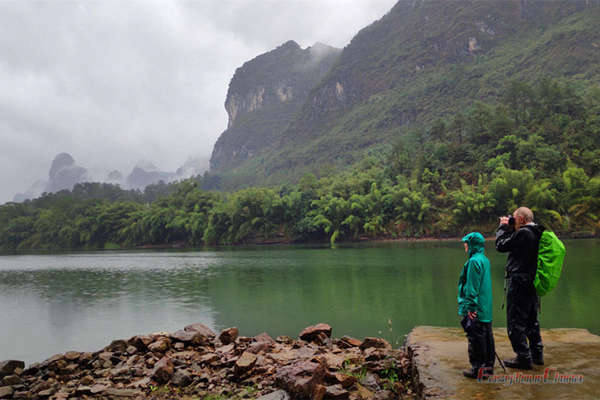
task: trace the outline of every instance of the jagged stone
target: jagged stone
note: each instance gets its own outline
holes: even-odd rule
[[[245,351],[238,359],[235,364],[235,371],[237,375],[241,375],[249,370],[253,368],[257,361],[257,356],[249,351]]]
[[[337,381],[342,387],[347,389],[348,388],[352,386],[357,382],[357,378],[354,376],[346,374],[340,373],[336,373],[334,376]]]
[[[22,382],[21,378],[17,375],[10,375],[5,377],[1,380],[1,381],[3,385],[10,386],[19,384]]]
[[[106,347],[105,348],[106,351],[123,353],[126,351],[128,344],[125,340],[114,340]]]
[[[133,337],[129,339],[128,344],[134,346],[140,351],[144,351],[146,350],[148,345],[150,345],[153,341],[153,340],[150,336],[146,335],[139,335]]]
[[[349,398],[349,392],[342,387],[342,385],[334,385],[326,387],[326,391],[325,397],[326,399],[337,400],[345,400]]]
[[[376,348],[389,349],[393,348],[389,342],[382,338],[372,337],[366,337],[363,342],[360,346],[360,349],[364,350],[371,347]]]
[[[80,356],[80,353],[75,351],[70,351],[66,353],[65,353],[64,357],[66,360],[73,361],[78,360]]]
[[[107,388],[103,393],[110,396],[121,397],[137,397],[141,395],[141,391],[134,389],[125,389],[111,388]]]
[[[300,361],[284,367],[280,368],[275,377],[276,384],[295,397],[305,398],[314,396],[317,386],[323,384],[326,369],[324,364],[307,361]]]
[[[148,346],[148,350],[158,353],[163,353],[167,351],[170,347],[170,340],[167,338],[161,338],[159,339]]]
[[[15,371],[18,368],[23,369],[25,365],[23,361],[15,360],[8,360],[0,362],[0,378],[1,378],[8,375],[12,375]]]
[[[37,395],[38,397],[42,398],[46,398],[52,396],[55,392],[56,391],[52,388],[38,392]]]
[[[329,338],[331,335],[332,329],[330,325],[322,323],[312,326],[307,327],[299,334],[299,338],[308,342],[318,339],[321,341],[323,340],[323,337]]]
[[[363,342],[359,340],[348,336],[344,336],[340,339],[339,339],[337,343],[340,348],[360,347],[362,343]]]
[[[256,400],[290,400],[290,396],[289,395],[286,391],[282,390],[277,390],[277,391],[267,394],[257,398]]]
[[[287,344],[292,344],[294,341],[294,339],[289,336],[281,335],[276,338],[276,342],[278,343]]]
[[[199,332],[203,334],[204,336],[208,337],[213,338],[216,336],[214,332],[209,328],[203,324],[199,323],[195,323],[187,326],[183,329],[186,331]]]
[[[2,386],[4,387],[0,387],[0,399],[3,399],[12,397],[14,391],[12,387],[10,386]]]
[[[222,331],[219,336],[219,340],[220,340],[222,344],[226,345],[231,343],[235,341],[238,337],[239,336],[239,332],[238,328],[234,327],[232,327]]]
[[[176,386],[181,387],[185,387],[189,385],[192,381],[192,379],[190,375],[187,371],[181,369],[176,371],[171,379],[171,383]]]
[[[174,367],[172,361],[168,357],[164,357],[157,362],[152,372],[151,377],[156,381],[160,383],[167,383],[171,378],[174,372]]]

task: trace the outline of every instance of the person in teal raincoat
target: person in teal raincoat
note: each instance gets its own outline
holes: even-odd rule
[[[461,324],[466,334],[468,341],[468,352],[471,368],[463,372],[464,376],[471,378],[478,378],[493,374],[495,347],[492,328],[492,292],[490,263],[484,252],[485,238],[478,232],[471,232],[462,239],[469,258],[463,267],[458,284],[458,314],[463,317]]]

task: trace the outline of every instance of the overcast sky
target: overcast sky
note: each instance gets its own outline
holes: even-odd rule
[[[118,169],[126,176],[139,159],[149,160],[162,170],[174,171],[189,157],[209,157],[216,140],[227,124],[227,116],[223,106],[229,82],[236,68],[246,61],[291,39],[296,41],[304,48],[318,41],[343,48],[356,32],[386,13],[397,0],[279,0],[117,1],[50,1],[0,0],[0,203],[11,200],[15,193],[25,191],[35,180],[46,179],[52,159],[60,152],[69,152],[80,166],[99,171]]]

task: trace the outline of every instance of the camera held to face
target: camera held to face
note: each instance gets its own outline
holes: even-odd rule
[[[511,215],[512,216],[508,216],[508,225],[510,226],[514,226],[515,224],[515,218]]]

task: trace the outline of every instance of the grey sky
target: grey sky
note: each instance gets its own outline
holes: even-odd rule
[[[36,179],[46,179],[52,158],[60,152],[69,152],[79,165],[95,170],[119,169],[126,176],[139,159],[150,160],[162,170],[175,170],[189,157],[208,157],[219,134],[227,127],[227,117],[223,106],[229,82],[236,68],[246,61],[291,39],[306,47],[318,41],[340,47],[345,46],[356,32],[387,12],[397,0],[201,0],[192,2],[172,1],[0,1],[0,203],[10,200],[16,192],[25,191]]]

